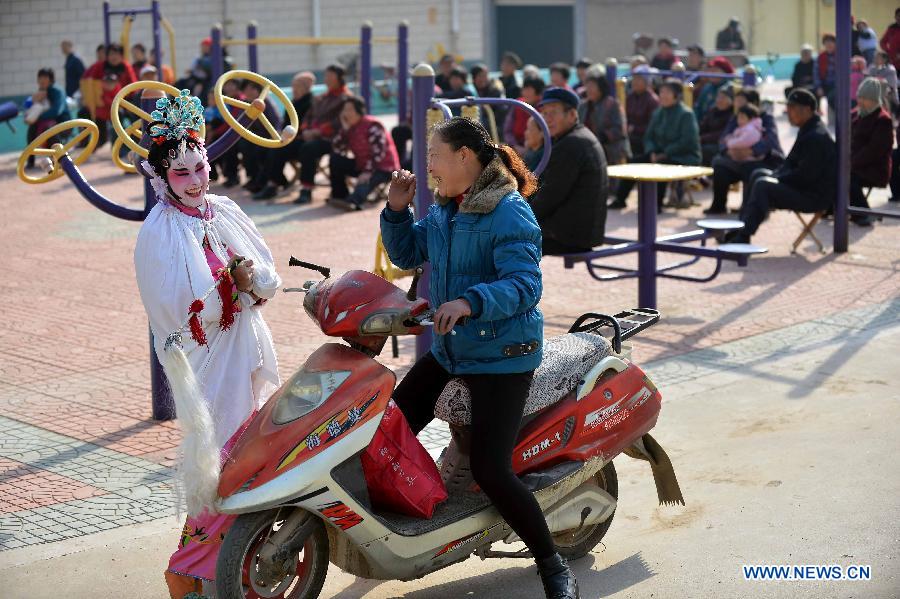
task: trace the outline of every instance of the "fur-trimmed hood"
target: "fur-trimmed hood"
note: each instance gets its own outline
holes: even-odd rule
[[[502,198],[514,191],[518,190],[517,181],[504,164],[502,158],[498,155],[485,166],[482,172],[470,190],[465,196],[459,208],[460,213],[488,214],[494,210]],[[454,200],[435,193],[435,201],[442,206]]]

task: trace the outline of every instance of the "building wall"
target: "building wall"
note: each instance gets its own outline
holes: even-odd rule
[[[637,32],[647,33],[658,39],[662,36],[679,39],[682,47],[695,42],[701,34],[700,26],[702,5],[702,0],[588,0],[586,9],[587,19],[586,43],[588,56],[597,61],[601,61],[614,56],[620,58],[630,56],[633,52],[632,35]]]
[[[36,71],[43,66],[53,67],[61,81],[63,58],[58,45],[62,39],[72,39],[86,64],[92,62],[96,45],[103,41],[102,1],[98,0],[2,0],[0,12],[0,95],[6,96],[29,93],[34,90]],[[367,19],[373,22],[375,36],[395,36],[398,23],[404,18],[410,22],[410,65],[422,61],[439,44],[467,59],[480,59],[483,54],[483,0],[321,0],[321,35],[329,37],[358,37],[361,24]],[[313,0],[258,0],[254,2],[238,2],[234,0],[161,0],[162,12],[175,28],[178,77],[182,74],[197,54],[200,40],[208,36],[213,23],[223,22],[228,36],[245,38],[247,21],[257,20],[260,36],[311,36],[313,32]],[[356,51],[358,46],[301,46],[279,45],[259,47],[260,69],[263,73],[285,73],[308,69],[322,69],[339,54]],[[131,31],[131,43],[141,42],[149,48],[152,41],[149,15],[139,15]],[[373,63],[396,63],[396,46],[376,44],[373,49]],[[150,0],[112,0],[113,9],[150,6]],[[232,48],[232,53],[239,68],[247,66],[246,46]],[[114,16],[111,20],[111,38],[118,42],[123,18]],[[451,12],[454,2],[458,5],[458,32],[453,34]],[[162,48],[167,51],[168,44],[164,33]]]
[[[817,47],[821,33],[835,30],[834,0],[731,0],[726,3],[716,0],[704,0],[701,44],[711,52],[714,48],[716,33],[725,27],[730,17],[736,16],[741,20],[745,40],[751,54],[782,53],[797,53],[801,44],[810,43]],[[864,18],[880,37],[889,24],[893,22],[893,13],[898,4],[884,0],[854,0],[852,9],[855,16]]]

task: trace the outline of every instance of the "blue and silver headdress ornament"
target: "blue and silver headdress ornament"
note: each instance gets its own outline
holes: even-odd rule
[[[156,101],[156,109],[151,114],[150,136],[159,144],[165,139],[182,139],[187,136],[196,138],[204,122],[203,107],[199,97],[191,96],[189,90],[185,89],[171,101],[168,97],[161,98]]]

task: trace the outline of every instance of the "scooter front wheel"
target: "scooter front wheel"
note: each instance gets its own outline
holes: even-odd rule
[[[600,542],[607,532],[612,522],[615,511],[605,521],[589,526],[559,532],[553,535],[553,540],[559,554],[568,560],[575,560],[588,554]],[[614,499],[618,500],[618,484],[616,472],[612,460],[595,475],[581,485],[594,485],[610,494]]]
[[[260,563],[259,552],[267,540],[283,525],[290,507],[243,515],[237,518],[226,534],[217,560],[216,575],[217,599],[253,599],[262,598],[293,599],[316,599],[320,594],[327,573],[329,546],[327,533],[321,520],[313,517],[305,539],[294,539],[291,544],[299,548],[289,552],[282,563],[266,567]]]

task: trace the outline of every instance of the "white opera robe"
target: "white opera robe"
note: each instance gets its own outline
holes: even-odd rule
[[[253,292],[262,299],[272,299],[282,282],[275,270],[271,253],[251,219],[230,198],[207,194],[202,218],[189,215],[168,203],[159,203],[150,211],[139,232],[134,255],[136,275],[141,298],[149,318],[156,353],[164,367],[175,395],[180,425],[185,436],[191,435],[191,417],[182,417],[181,411],[203,406],[189,404],[180,406],[173,377],[192,378],[179,375],[165,349],[167,336],[182,330],[182,348],[193,373],[200,398],[187,393],[190,402],[203,401],[211,417],[216,450],[220,450],[252,413],[260,408],[280,384],[273,339],[256,301],[248,294],[239,292],[241,310],[234,314],[234,322],[226,331],[220,328],[222,305],[203,245],[204,237],[222,264],[229,264],[228,251],[254,261]],[[208,344],[197,344],[186,325],[191,305],[197,298],[205,301],[200,316]],[[180,480],[189,486],[194,464],[183,440],[183,464]],[[204,506],[208,507],[214,497],[208,485],[217,484],[217,480],[208,482]],[[212,463],[207,461],[207,471],[212,469]],[[192,513],[189,494],[188,511]],[[186,401],[183,392],[179,400]]]

